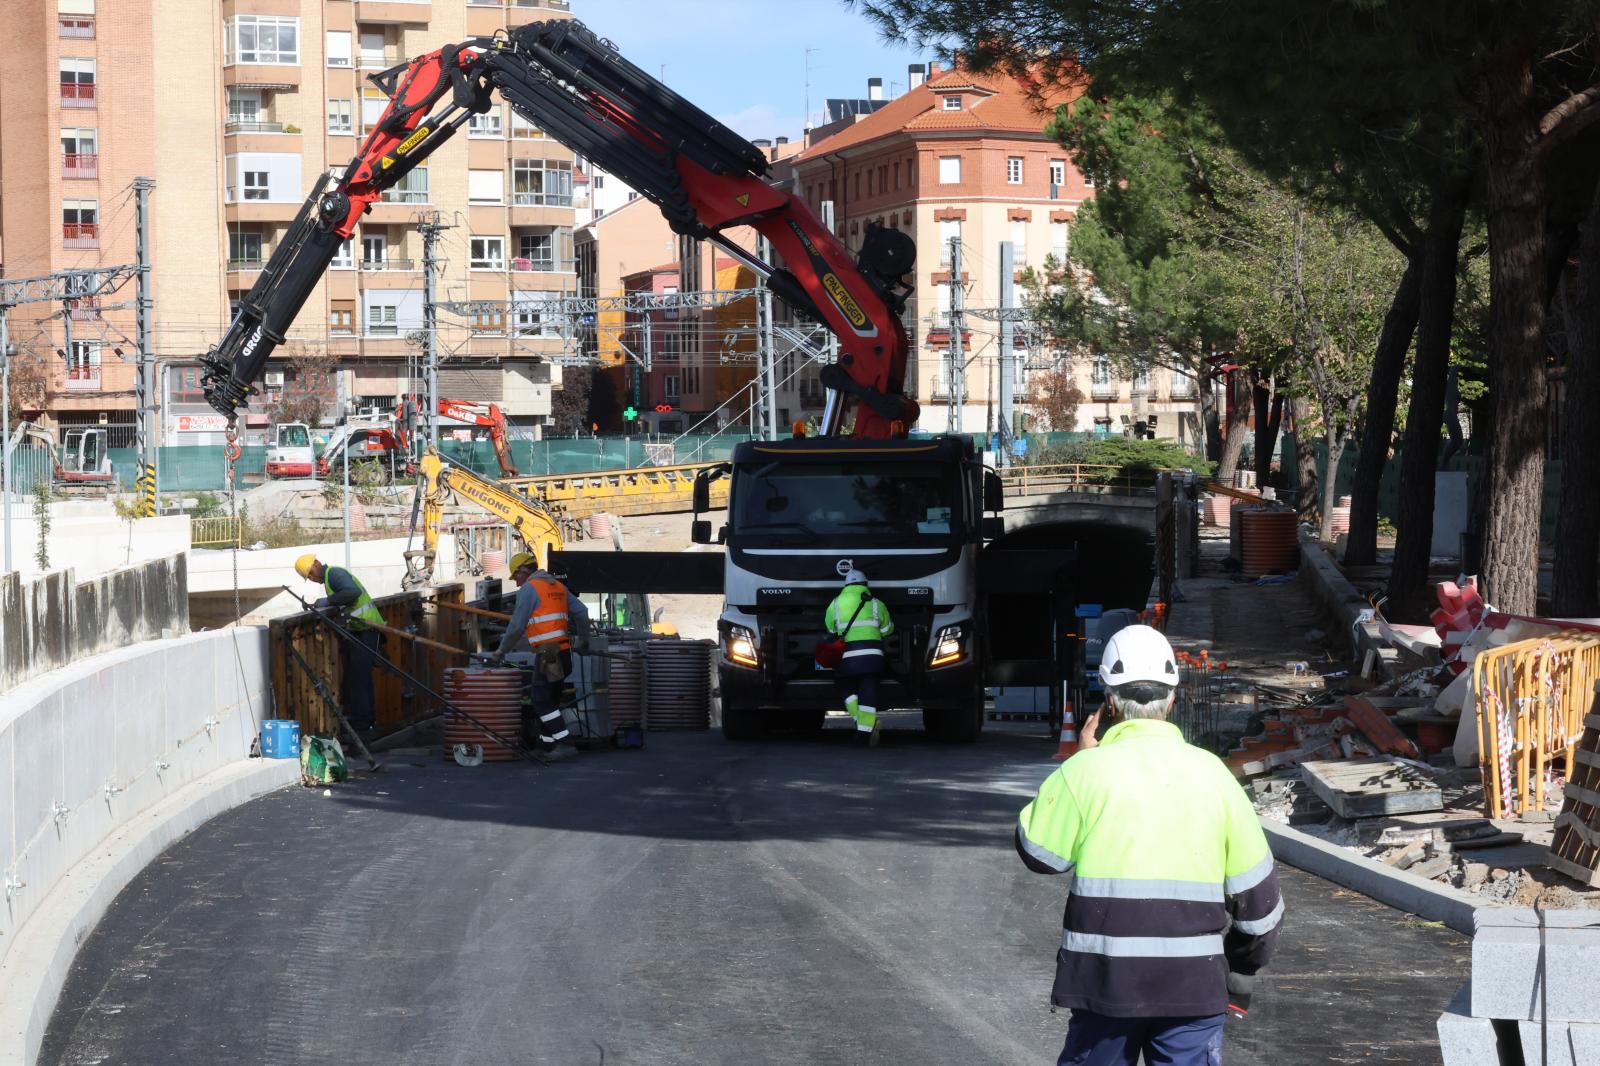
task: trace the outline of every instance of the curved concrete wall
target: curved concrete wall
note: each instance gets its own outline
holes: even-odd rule
[[[118,828],[201,777],[247,757],[261,719],[269,716],[266,630],[250,627],[145,643],[83,659],[20,685],[0,697],[0,964],[18,940],[18,931],[45,902],[63,877]]]

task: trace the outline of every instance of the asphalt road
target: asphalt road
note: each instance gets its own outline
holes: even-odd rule
[[[219,818],[171,848],[127,888],[82,949],[53,1020],[42,1064],[372,1064],[728,1066],[770,1063],[909,1064],[1054,1063],[1068,1021],[1047,1003],[1064,886],[1026,872],[1011,849],[1015,813],[1052,766],[1045,741],[991,730],[975,748],[937,747],[897,715],[880,749],[867,751],[842,729],[809,739],[726,745],[718,735],[654,735],[645,751],[588,754],[562,767],[458,766],[420,757],[391,759],[390,771],[336,789],[280,791]],[[1251,1019],[1229,1026],[1227,1061],[1235,1066],[1360,1062],[1439,1063],[1433,1020],[1468,972],[1467,940],[1286,869],[1287,921],[1280,956],[1259,987]]]

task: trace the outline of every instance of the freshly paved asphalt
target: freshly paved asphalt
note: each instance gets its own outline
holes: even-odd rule
[[[1050,768],[1047,741],[991,729],[975,748],[935,746],[917,730],[915,716],[894,716],[882,747],[867,751],[847,731],[737,746],[712,735],[654,735],[645,751],[590,754],[561,767],[486,766],[468,770],[421,756],[392,758],[389,771],[334,790],[283,790],[216,819],[166,852],[126,889],[82,948],[45,1042],[42,1064],[373,1064],[727,1066],[759,1064],[1053,1064],[1068,1021],[1047,1004],[1064,885],[1024,870],[1010,845],[1015,814]],[[1282,870],[1289,914],[1278,958],[1260,983],[1250,1020],[1228,1026],[1230,1066],[1365,1062],[1439,1063],[1433,1020],[1468,972],[1468,941],[1293,870]]]

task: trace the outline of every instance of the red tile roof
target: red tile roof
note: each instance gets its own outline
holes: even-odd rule
[[[1056,107],[1081,95],[1081,89],[1057,90],[1034,96],[1026,83],[1012,76],[980,74],[958,69],[944,72],[840,132],[806,149],[796,159],[802,162],[850,148],[902,131],[972,129],[1041,132]],[[939,98],[958,88],[976,95],[976,99],[969,98],[961,111],[944,111]]]

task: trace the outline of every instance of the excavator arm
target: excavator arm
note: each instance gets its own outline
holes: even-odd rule
[[[443,509],[451,497],[470,503],[506,522],[543,568],[549,563],[549,551],[562,549],[564,542],[555,518],[541,505],[459,466],[449,464],[430,447],[418,463],[424,548],[405,552],[407,572],[402,585],[407,589],[423,587],[432,582]]]
[[[487,429],[500,470],[500,477],[509,478],[520,476],[511,456],[508,422],[498,405],[493,403],[471,402],[442,398],[437,401],[437,414],[442,417]],[[396,420],[402,435],[402,446],[409,449],[411,445],[411,436],[422,421],[427,399],[419,396],[407,396],[403,401]]]
[[[265,365],[338,250],[373,202],[477,113],[487,110],[496,91],[522,116],[655,202],[677,232],[711,240],[766,279],[774,293],[800,313],[820,321],[839,338],[839,362],[822,370],[828,393],[822,428],[829,436],[840,431],[849,400],[859,403],[854,432],[863,438],[902,435],[917,418],[918,406],[903,394],[909,342],[900,318],[909,289],[903,280],[914,264],[914,242],[900,231],[870,225],[855,257],[796,195],[767,184],[764,154],[621,56],[613,47],[575,20],[536,22],[502,35],[446,47],[373,77],[392,101],[342,177],[322,176],[217,347],[203,359],[203,383],[209,404],[233,422]],[[727,238],[725,230],[746,224],[768,238],[783,267],[764,261]]]

